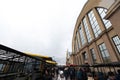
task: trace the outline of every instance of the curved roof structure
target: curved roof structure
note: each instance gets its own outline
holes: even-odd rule
[[[112,4],[115,3],[115,0],[88,0],[84,6],[77,19],[74,30],[73,35],[72,41],[72,45],[74,45],[74,41],[76,34],[77,30],[79,27],[80,23],[86,14],[92,9],[96,7],[103,7],[107,9],[109,9]],[[107,3],[107,4],[106,5],[106,3]]]

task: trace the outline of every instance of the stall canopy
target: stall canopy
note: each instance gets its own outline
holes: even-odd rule
[[[43,58],[41,59],[45,60],[45,62],[52,64],[57,64],[56,61],[53,60],[52,57],[42,55],[38,54],[26,53],[27,54],[33,56],[37,58]]]

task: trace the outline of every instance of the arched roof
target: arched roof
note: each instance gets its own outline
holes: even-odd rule
[[[92,9],[96,7],[103,7],[109,9],[111,5],[116,1],[114,0],[88,0],[81,11],[77,19],[74,30],[73,34],[72,43],[72,47],[74,45],[74,41],[76,34],[77,31],[80,24],[80,23],[85,15]]]

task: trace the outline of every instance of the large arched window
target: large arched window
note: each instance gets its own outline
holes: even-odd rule
[[[89,20],[93,30],[95,37],[99,37],[98,36],[101,32],[100,26],[99,25],[97,21],[93,11],[91,10],[88,14]]]
[[[83,32],[83,26],[81,24],[79,28],[80,37],[82,45],[84,45],[86,43],[85,36]]]
[[[76,52],[80,51],[79,50],[79,47],[77,39],[77,36],[76,39],[75,43],[76,45],[75,44],[76,48]]]
[[[74,54],[77,52],[76,42],[76,39],[75,38],[74,47],[74,52],[73,50]]]
[[[97,10],[104,24],[107,30],[110,26],[111,28],[111,24],[112,25],[110,21],[103,18],[106,16],[107,9],[103,8],[97,8]]]
[[[83,20],[83,23],[86,34],[88,42],[90,42],[92,40],[90,32],[88,26],[88,24],[85,17]]]
[[[81,46],[80,41],[79,32],[77,32],[76,36],[77,34],[77,37],[78,47],[80,50]]]

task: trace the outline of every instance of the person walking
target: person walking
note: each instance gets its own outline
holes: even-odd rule
[[[106,80],[116,80],[115,77],[114,73],[110,71],[109,73],[108,71],[108,79]]]
[[[68,80],[69,74],[68,68],[67,66],[64,70],[64,72],[65,80]]]
[[[116,76],[116,80],[120,80],[120,69],[117,70],[118,74]]]
[[[71,80],[75,80],[75,72],[76,74],[75,69],[74,67],[70,67],[69,71],[70,79]]]
[[[62,70],[60,70],[58,76],[57,80],[65,80],[64,74]]]
[[[77,72],[76,73],[76,80],[83,80],[83,72],[81,68],[78,68]]]

